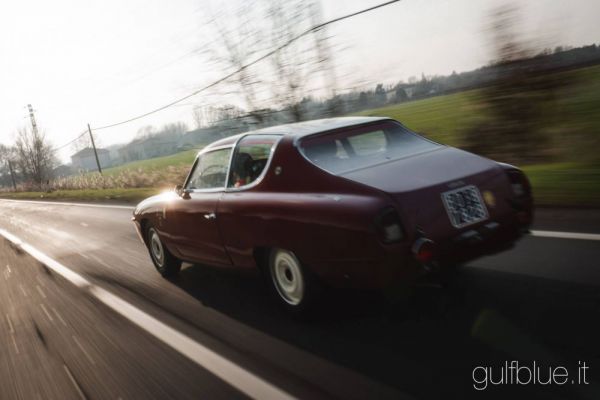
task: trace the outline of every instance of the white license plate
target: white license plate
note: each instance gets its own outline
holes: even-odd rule
[[[475,185],[470,185],[442,193],[442,199],[451,223],[456,228],[461,228],[479,222],[488,218],[488,213],[482,199],[479,191]]]

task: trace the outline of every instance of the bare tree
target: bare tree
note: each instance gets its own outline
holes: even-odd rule
[[[519,9],[514,6],[503,6],[496,9],[491,17],[491,32],[495,55],[493,66],[495,78],[492,82],[481,90],[482,110],[488,117],[485,121],[466,132],[465,143],[470,150],[508,162],[519,163],[529,163],[542,161],[550,156],[548,142],[551,136],[545,132],[553,120],[547,116],[553,113],[558,92],[572,84],[568,75],[552,73],[539,58],[531,57],[536,54],[534,46],[519,38],[516,27]]]
[[[154,126],[150,125],[146,125],[138,129],[135,136],[136,139],[140,139],[147,138],[153,136],[156,132],[156,130]]]
[[[17,163],[25,178],[34,184],[39,188],[47,181],[51,178],[52,170],[56,164],[56,160],[52,146],[46,139],[45,134],[25,128],[21,128],[17,131],[15,147]]]
[[[246,114],[241,108],[233,105],[226,105],[217,107],[215,106],[195,107],[193,111],[193,115],[196,124],[196,128],[209,127],[223,122],[240,118],[244,116],[249,116],[251,117],[259,113],[264,120],[265,115],[264,115],[263,110],[255,110],[255,113]]]
[[[194,122],[194,128],[197,129],[201,128],[205,126],[205,119],[203,113],[203,109],[200,107],[194,107],[192,111],[192,118]]]
[[[183,135],[184,133],[188,131],[188,125],[183,122],[177,122],[173,123],[170,123],[163,125],[159,133],[161,135],[172,136],[177,137]]]
[[[265,121],[265,111],[272,107],[287,111],[291,120],[298,121],[306,118],[306,112],[303,108],[303,99],[308,98],[311,91],[318,85],[317,89],[330,89],[335,96],[335,73],[331,62],[332,58],[328,42],[328,37],[324,28],[310,33],[297,40],[296,38],[321,22],[320,2],[313,0],[257,0],[253,2],[245,2],[235,11],[226,13],[226,9],[221,9],[220,14],[213,15],[211,22],[215,32],[214,60],[227,71],[240,70],[230,81],[236,87],[244,102],[249,116],[253,117],[259,124]],[[245,66],[267,52],[280,48],[265,61],[247,68]]]
[[[17,176],[16,178],[15,148],[7,146],[0,144],[0,185],[5,187],[10,186],[16,186]]]

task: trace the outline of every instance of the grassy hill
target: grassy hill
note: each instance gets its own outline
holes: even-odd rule
[[[183,166],[190,166],[195,157],[200,149],[194,149],[192,150],[188,150],[178,153],[172,155],[137,161],[132,162],[114,167],[104,169],[104,175],[116,175],[129,170],[134,170],[151,171],[172,166],[176,167]]]
[[[478,89],[464,92],[407,102],[361,112],[360,115],[390,117],[400,121],[409,128],[426,136],[438,142],[453,146],[461,146],[461,134],[473,124],[485,117],[478,110]]]
[[[480,102],[480,89],[463,92],[393,105],[361,112],[362,115],[373,116],[388,116],[400,121],[410,128],[436,141],[453,146],[461,146],[464,132],[485,118]],[[567,148],[577,149],[573,144],[573,134],[585,131],[587,139],[595,139],[600,137],[600,66],[595,66],[572,71],[562,72],[558,75],[567,76],[575,84],[560,94],[553,109],[549,109],[543,117],[554,125],[548,130],[548,134],[553,135],[555,145]],[[570,154],[575,160],[579,160],[579,155]],[[582,143],[587,147],[588,143]]]

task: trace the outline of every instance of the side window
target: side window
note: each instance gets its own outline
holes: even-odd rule
[[[228,169],[231,151],[230,147],[225,149],[216,150],[202,154],[195,164],[195,167],[186,186],[186,189],[201,189],[224,188]]]
[[[236,188],[245,186],[251,184],[260,177],[266,166],[270,156],[272,148],[281,136],[279,135],[247,135],[239,141],[234,153],[231,168],[228,186]]]

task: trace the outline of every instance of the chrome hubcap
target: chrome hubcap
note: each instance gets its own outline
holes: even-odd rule
[[[274,284],[280,296],[290,305],[297,305],[302,301],[304,292],[304,280],[299,262],[292,253],[285,251],[279,250],[275,255],[271,266],[272,270],[272,276]]]
[[[162,244],[158,235],[154,229],[151,229],[150,234],[150,243],[151,253],[155,261],[161,268],[164,264],[164,252]]]

